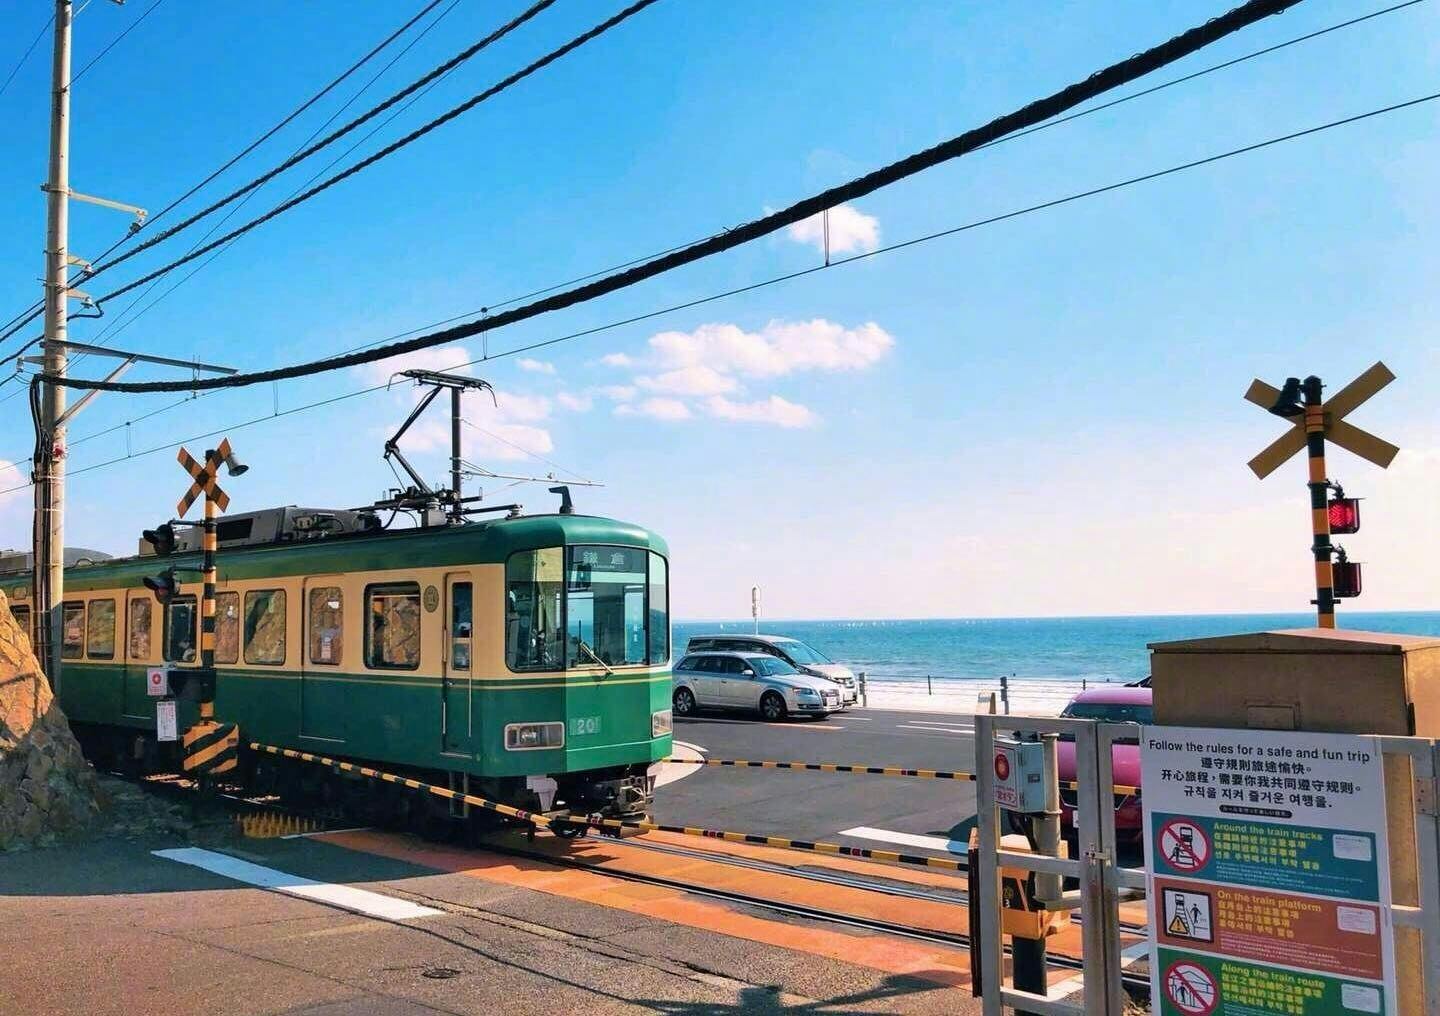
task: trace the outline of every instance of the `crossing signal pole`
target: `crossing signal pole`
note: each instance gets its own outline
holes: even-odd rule
[[[1313,558],[1315,570],[1317,625],[1322,628],[1335,628],[1335,606],[1338,599],[1359,596],[1361,588],[1359,563],[1350,561],[1343,547],[1333,545],[1331,535],[1359,532],[1359,499],[1345,497],[1343,489],[1327,477],[1326,440],[1332,442],[1385,469],[1399,452],[1397,447],[1346,422],[1343,418],[1396,378],[1383,363],[1377,363],[1325,402],[1323,381],[1317,376],[1288,378],[1281,390],[1255,379],[1244,397],[1275,415],[1291,421],[1292,428],[1249,461],[1250,469],[1262,480],[1303,447],[1307,452]]]

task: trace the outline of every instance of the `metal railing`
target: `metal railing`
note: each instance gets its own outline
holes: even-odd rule
[[[975,716],[979,886],[977,936],[970,946],[979,952],[983,976],[982,1008],[986,1016],[998,1016],[1006,1006],[1051,1016],[1121,1016],[1125,1003],[1119,930],[1119,899],[1147,889],[1145,870],[1121,867],[1118,862],[1113,792],[1113,746],[1118,738],[1135,738],[1135,725],[1041,716],[991,715],[982,708]],[[1083,954],[1084,1004],[1016,989],[1003,983],[1000,867],[1057,875],[1078,880]],[[1002,849],[993,767],[996,733],[1064,734],[1074,738],[1078,788],[1075,809],[1078,840],[1077,858],[1059,858]],[[1409,758],[1413,782],[1409,797],[1415,825],[1416,904],[1391,903],[1387,910],[1395,928],[1414,929],[1420,936],[1425,1013],[1440,1013],[1440,742],[1424,738],[1378,735],[1377,740],[1384,756]]]

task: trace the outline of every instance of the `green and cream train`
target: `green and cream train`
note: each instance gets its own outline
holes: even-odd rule
[[[671,738],[667,545],[639,526],[573,514],[534,515],[386,530],[373,511],[323,511],[291,507],[224,518],[219,525],[215,705],[216,719],[238,724],[242,740],[356,760],[543,812],[639,814],[649,806],[656,763],[670,753]],[[175,768],[174,747],[157,741],[156,700],[147,689],[147,674],[160,667],[183,671],[198,664],[198,532],[182,531],[181,546],[162,558],[150,552],[66,569],[58,699],[89,749],[155,768]],[[162,605],[143,581],[171,565],[181,574],[179,594]],[[28,574],[0,575],[19,620],[28,620]],[[196,703],[180,701],[179,730],[196,722]],[[253,779],[264,763],[243,753],[241,771]]]

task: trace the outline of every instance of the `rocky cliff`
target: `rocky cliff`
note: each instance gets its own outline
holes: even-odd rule
[[[48,844],[91,829],[100,814],[98,783],[45,679],[30,644],[29,636],[16,624],[4,594],[0,592],[0,851]]]

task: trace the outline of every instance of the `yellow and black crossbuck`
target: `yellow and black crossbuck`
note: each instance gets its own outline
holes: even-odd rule
[[[217,480],[219,467],[232,452],[227,438],[222,440],[218,448],[210,453],[202,466],[182,446],[177,455],[177,460],[193,479],[191,487],[177,505],[178,515],[183,518],[198,497],[205,493],[222,513],[228,508],[229,500],[228,494],[219,486]]]

